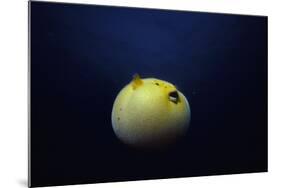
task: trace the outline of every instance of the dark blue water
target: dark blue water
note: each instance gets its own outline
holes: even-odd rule
[[[267,171],[267,17],[201,13],[128,8],[31,2],[31,171],[31,186],[55,185],[130,180],[225,174]],[[168,81],[176,85],[186,96],[191,106],[191,123],[186,137],[169,150],[161,152],[150,152],[131,149],[119,142],[111,127],[111,112],[114,99],[125,84],[129,83],[134,73],[138,73],[143,77],[154,77]]]

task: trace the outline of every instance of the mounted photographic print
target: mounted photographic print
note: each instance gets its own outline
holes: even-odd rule
[[[33,187],[156,179],[261,172],[267,172],[267,27],[267,17],[245,15],[137,8],[30,1],[29,6],[29,121],[29,186]]]

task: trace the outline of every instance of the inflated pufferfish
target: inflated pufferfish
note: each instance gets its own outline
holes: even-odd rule
[[[185,97],[173,84],[159,79],[151,78],[141,79],[139,75],[136,74],[131,82],[120,91],[114,102],[112,112],[112,127],[117,137],[124,143],[132,146],[146,148],[162,148],[170,145],[185,134],[190,122],[190,109],[188,101]]]

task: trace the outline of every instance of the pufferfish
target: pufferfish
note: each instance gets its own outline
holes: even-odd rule
[[[112,112],[112,126],[115,134],[122,142],[128,145],[139,148],[164,148],[173,144],[186,133],[190,122],[190,107],[188,102],[184,95],[172,84],[168,82],[154,78],[148,78],[142,79],[137,73],[131,82],[122,89],[117,96],[114,102]]]

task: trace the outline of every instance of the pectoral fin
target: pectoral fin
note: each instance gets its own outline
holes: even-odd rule
[[[135,89],[136,89],[143,84],[143,82],[140,76],[138,75],[140,74],[135,74],[133,77],[132,83],[131,84],[134,90]]]

